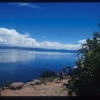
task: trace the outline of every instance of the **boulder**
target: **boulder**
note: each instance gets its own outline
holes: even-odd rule
[[[37,83],[35,82],[27,82],[31,85],[35,85]]]
[[[24,83],[22,82],[13,82],[10,86],[9,88],[13,90],[17,89],[21,89]]]
[[[33,83],[34,81],[36,85],[42,84],[41,83],[41,81],[39,80],[34,80]]]
[[[32,86],[28,83],[26,83],[23,85],[23,87],[28,86]]]

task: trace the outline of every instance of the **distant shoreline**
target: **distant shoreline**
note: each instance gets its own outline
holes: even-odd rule
[[[73,50],[59,49],[53,49],[39,48],[32,48],[28,47],[30,48],[26,47],[18,47],[4,46],[0,46],[0,49],[12,49],[23,50],[32,51],[36,51],[49,52],[64,52],[64,53],[68,52],[73,53],[77,53],[79,51],[77,50]]]

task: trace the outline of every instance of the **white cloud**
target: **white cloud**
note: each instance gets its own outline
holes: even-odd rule
[[[66,49],[71,50],[69,49],[74,50],[79,49],[81,45],[79,43],[78,45],[68,44],[65,45],[58,42],[52,42],[46,41],[38,44],[40,44],[40,47],[50,48],[54,49],[52,48],[59,49]]]
[[[33,37],[32,39],[28,33],[24,34],[22,34],[18,32],[14,29],[0,28],[0,44],[4,44],[3,45],[7,44],[11,46],[27,47],[31,47],[36,48],[34,47],[38,48],[42,48],[55,49],[62,49],[75,50],[79,49],[81,46],[81,44],[73,45],[75,44],[62,44],[58,42],[51,42],[47,41],[41,42],[37,42]]]
[[[84,39],[82,40],[77,41],[82,44],[86,43],[86,39]]]
[[[0,39],[0,43],[6,43],[6,40],[5,40],[1,38]]]
[[[15,4],[19,6],[25,6],[38,9],[41,9],[39,6],[33,5],[29,3],[8,3],[11,4]]]

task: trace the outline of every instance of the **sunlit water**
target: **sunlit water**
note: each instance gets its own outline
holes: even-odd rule
[[[27,82],[29,80],[33,80],[35,78],[39,78],[42,72],[46,70],[52,70],[58,73],[62,68],[63,67],[67,65],[72,67],[75,66],[75,61],[77,60],[77,56],[75,55],[78,53],[70,53],[48,52],[29,51],[21,50],[5,49],[0,49],[0,82],[3,86],[4,84],[7,80],[9,80],[13,82],[21,81],[23,82]]]

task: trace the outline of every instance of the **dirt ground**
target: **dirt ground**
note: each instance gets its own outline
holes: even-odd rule
[[[64,79],[62,83],[59,82],[55,83],[55,81],[51,82],[49,82],[45,85],[46,84],[37,85],[31,86],[33,85],[29,86],[25,86],[21,88],[23,89],[17,90],[12,90],[8,89],[4,90],[1,91],[1,96],[68,96],[68,91],[64,89],[67,88],[63,86],[64,81],[65,82],[69,82],[68,81],[67,79]]]

